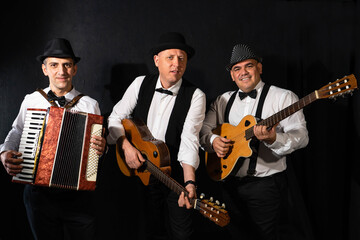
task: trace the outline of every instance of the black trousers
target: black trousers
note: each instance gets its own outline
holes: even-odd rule
[[[192,219],[193,210],[179,207],[178,204],[178,195],[170,190],[162,183],[157,183],[153,184],[150,184],[146,189],[145,199],[147,208],[147,239],[184,240],[192,239],[193,232]]]
[[[245,240],[249,239],[254,240],[275,240],[279,239],[279,219],[283,204],[285,200],[287,185],[287,180],[285,171],[268,177],[261,178],[259,177],[245,177],[244,179],[234,178],[227,179],[224,183],[224,200],[226,204],[226,207],[229,212],[231,220],[227,228],[233,239],[240,239]]]
[[[39,240],[46,239],[58,240],[69,239],[87,239],[91,240],[95,239],[95,217],[93,204],[94,192],[76,191],[53,189],[27,185],[24,190],[24,202],[26,209],[29,222],[35,239]]]

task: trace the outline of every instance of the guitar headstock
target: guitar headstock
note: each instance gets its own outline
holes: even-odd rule
[[[222,227],[226,226],[230,221],[230,218],[227,211],[225,210],[225,206],[224,204],[220,206],[220,203],[216,200],[215,203],[211,197],[210,200],[204,199],[204,194],[200,194],[200,199],[197,199],[196,203],[195,208],[199,210],[201,214],[208,218],[216,224]]]
[[[317,99],[330,98],[332,99],[345,94],[349,94],[353,92],[357,87],[357,81],[354,75],[352,74],[351,74],[326,85],[319,89],[319,90],[315,91]]]

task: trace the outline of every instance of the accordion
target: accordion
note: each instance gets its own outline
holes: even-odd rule
[[[55,107],[51,107],[48,109],[27,109],[26,118],[19,146],[19,150],[24,160],[21,165],[23,166],[22,171],[12,178],[13,182],[25,183],[42,186],[76,190],[94,190],[96,186],[97,173],[99,157],[91,146],[90,141],[91,135],[102,136],[102,131],[103,117],[99,115],[87,113],[69,111],[63,108]]]

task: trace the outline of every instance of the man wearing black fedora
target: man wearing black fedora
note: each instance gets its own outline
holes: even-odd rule
[[[185,38],[179,33],[172,32],[161,35],[157,44],[150,51],[158,71],[158,74],[137,77],[128,88],[122,98],[114,107],[108,121],[109,132],[108,143],[113,144],[118,143],[124,153],[127,165],[133,169],[138,169],[145,161],[139,151],[131,145],[125,135],[121,120],[130,117],[139,118],[145,123],[154,137],[165,142],[169,149],[171,162],[171,176],[185,187],[189,193],[189,198],[196,198],[196,190],[195,171],[199,164],[198,150],[199,146],[199,134],[205,114],[205,93],[183,78],[189,60],[195,53],[194,49],[186,43]],[[189,200],[185,198],[183,193],[179,196],[151,177],[150,181],[155,182],[147,187],[148,199],[146,199],[150,210],[158,209],[159,211],[150,213],[148,233],[150,239],[190,239],[192,231],[191,211],[185,208],[192,208]],[[165,225],[170,225],[170,229],[163,231]]]
[[[81,60],[74,53],[69,41],[61,38],[57,38],[49,41],[45,47],[44,53],[36,58],[41,62],[44,75],[49,78],[49,86],[44,89],[40,89],[30,94],[26,95],[21,105],[19,113],[13,123],[12,128],[8,134],[1,148],[1,160],[8,174],[13,176],[20,172],[23,167],[19,164],[23,162],[21,155],[18,150],[28,108],[42,109],[46,109],[52,106],[59,106],[76,111],[96,114],[101,115],[97,101],[78,92],[72,84],[72,80],[77,71],[77,63]],[[65,239],[65,232],[73,239],[95,239],[95,219],[92,206],[93,192],[65,190],[28,185],[26,185],[24,191],[24,201],[31,229],[35,239]],[[98,155],[102,155],[104,151],[106,140],[102,137],[92,136],[90,140]]]
[[[308,132],[306,128],[306,122],[302,111],[299,111],[270,128],[254,125],[253,132],[256,138],[251,140],[251,146],[254,153],[248,158],[241,158],[235,166],[223,166],[228,168],[233,167],[232,173],[223,179],[224,199],[231,218],[228,229],[234,239],[262,239],[266,240],[279,239],[278,219],[280,211],[282,196],[287,187],[286,173],[286,155],[307,145],[308,141]],[[224,123],[229,123],[234,126],[242,126],[240,121],[247,115],[251,115],[259,119],[265,119],[280,111],[286,107],[298,101],[298,97],[291,91],[266,84],[261,80],[262,68],[262,60],[251,47],[245,44],[236,44],[233,49],[230,61],[226,68],[230,73],[232,79],[236,84],[239,90],[227,92],[219,96],[211,105],[206,115],[200,134],[201,145],[208,153],[216,153],[217,157],[227,159],[231,157],[239,158],[239,152],[232,151],[238,140],[225,136],[214,134],[213,130]],[[252,123],[246,118],[243,128],[236,128],[240,132],[233,136],[245,137],[245,127]]]

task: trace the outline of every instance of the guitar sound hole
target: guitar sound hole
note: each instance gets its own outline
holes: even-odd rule
[[[251,124],[249,120],[246,120],[245,123],[245,127],[247,127]]]
[[[226,169],[227,167],[227,165],[223,165],[223,168]]]
[[[154,150],[153,155],[155,158],[158,156],[158,152],[156,151],[155,152]]]

